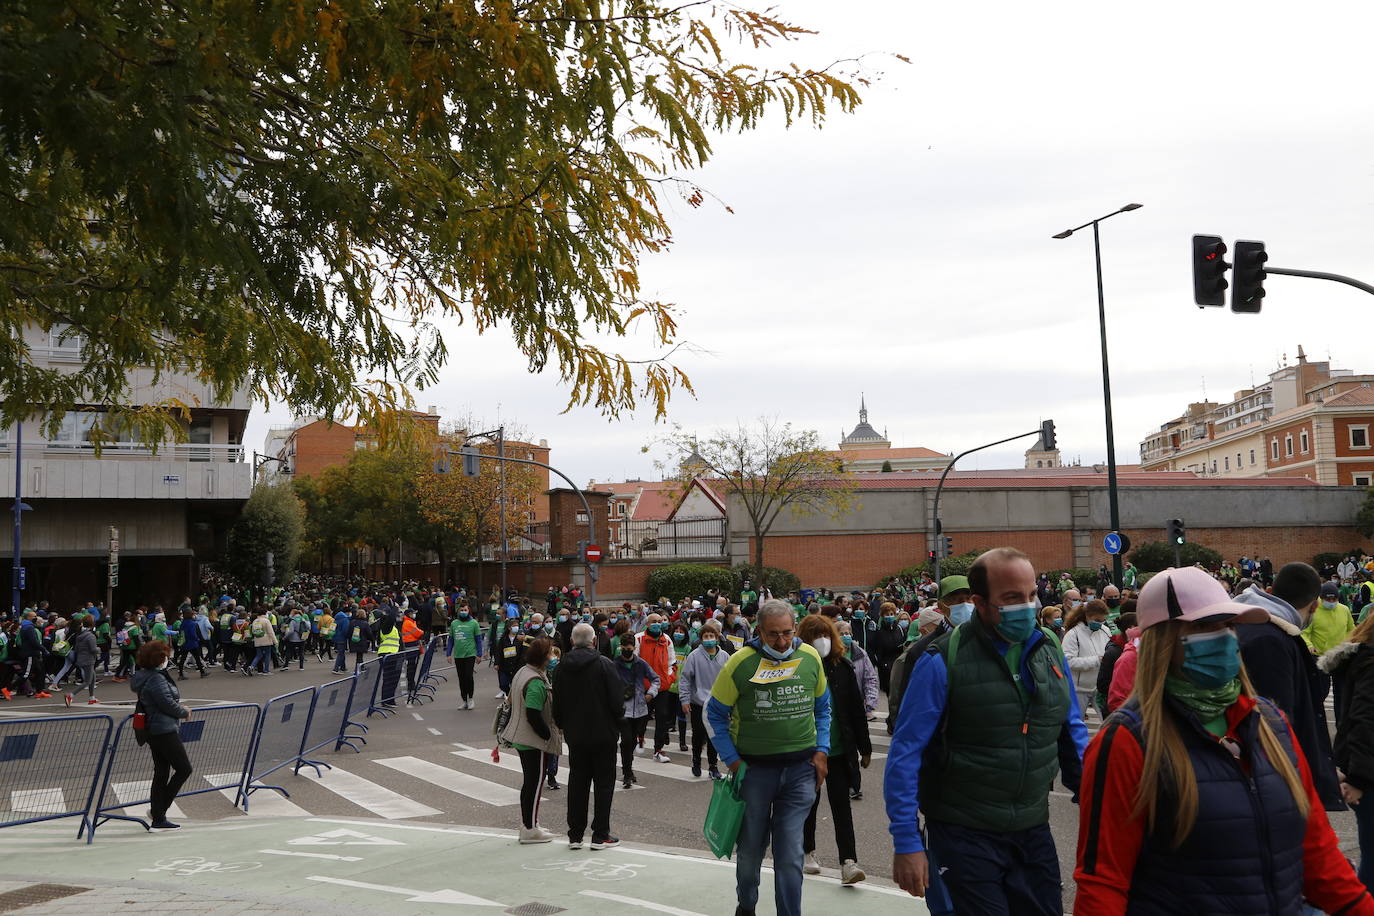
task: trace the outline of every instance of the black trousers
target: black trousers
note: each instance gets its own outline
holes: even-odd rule
[[[522,825],[528,829],[534,827],[538,819],[539,802],[541,797],[545,767],[544,752],[537,750],[519,750],[518,754],[521,762],[522,772],[522,784],[520,794]]]
[[[383,656],[384,660],[382,664],[382,680],[378,697],[379,705],[395,706],[402,665],[400,656],[396,653],[391,653]]]
[[[620,749],[622,776],[629,777],[633,770],[634,752],[643,733],[649,717],[648,715],[635,718],[625,717],[621,726]]]
[[[610,835],[610,819],[614,789],[616,753],[615,741],[601,743],[583,744],[568,743],[569,761],[567,809],[569,839],[579,840],[583,838],[587,825],[589,795],[594,789],[594,806],[591,827],[593,840],[602,840]]]
[[[675,722],[679,705],[679,696],[666,690],[656,696],[651,706],[651,710],[654,720],[655,729],[654,752],[661,751],[669,742],[669,733]]]
[[[169,808],[183,785],[192,773],[192,768],[177,730],[165,734],[148,736],[147,743],[154,765],[154,771],[150,792],[152,820],[156,821],[164,819]]]
[[[857,860],[856,844],[850,797],[850,769],[846,755],[840,758],[831,758],[824,786],[825,792],[828,798],[834,825],[837,847],[841,863],[850,859]],[[813,853],[816,848],[816,826],[820,794],[818,792],[805,822],[803,848],[806,853]]]
[[[703,706],[691,703],[692,753],[692,760],[693,766],[700,766],[703,743],[706,747],[709,766],[715,768],[719,762],[717,752],[709,737],[703,718]]]
[[[463,700],[473,699],[475,693],[474,672],[476,660],[475,656],[466,658],[455,658],[454,662],[460,689],[460,695]]]
[[[956,913],[1027,916],[1056,916],[1062,912],[1059,863],[1053,837],[1048,824],[1013,833],[995,833],[929,820],[927,824],[930,845],[938,854],[944,882]]]
[[[410,654],[406,657],[405,667],[407,690],[407,694],[413,694],[418,686],[416,682],[418,665],[420,660],[420,653],[417,651]],[[404,651],[409,651],[416,646],[407,644]]]
[[[202,647],[198,644],[196,647],[178,649],[177,655],[178,659],[177,663],[179,674],[184,674],[186,662],[189,657],[193,661],[200,672],[205,672],[205,665],[202,659]]]

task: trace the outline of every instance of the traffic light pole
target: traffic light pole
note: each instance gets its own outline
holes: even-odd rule
[[[969,454],[1032,435],[1041,435],[1046,428],[1042,426],[1032,431],[1011,436],[1004,439],[982,445],[957,454],[947,465],[942,473],[935,492],[932,523],[934,551],[934,575],[937,585],[940,579],[940,562],[943,551],[942,526],[939,510],[940,501],[943,487],[948,476],[958,461]]]
[[[1374,286],[1347,276],[1326,272],[1270,267],[1266,265],[1263,270],[1266,275],[1279,275],[1323,279],[1345,284],[1374,295]]]
[[[578,496],[582,502],[587,516],[589,529],[589,543],[596,544],[595,527],[595,518],[582,490],[565,474],[550,465],[530,459],[523,459],[501,455],[482,455],[478,458],[503,462],[517,463],[539,467],[547,470],[563,479]],[[595,606],[597,573],[594,569],[594,564],[587,563],[583,562],[588,566],[588,599],[590,605]],[[446,453],[450,456],[463,454],[462,452],[447,448]],[[507,597],[503,593],[502,600]]]
[[[1103,278],[1101,261],[1099,221],[1092,222],[1095,258],[1104,400],[1109,507],[1111,531],[1120,532],[1117,470],[1114,440],[1114,429],[1107,336],[1106,329]],[[1119,550],[1113,557],[1112,582],[1120,589],[1123,579],[1123,560]]]

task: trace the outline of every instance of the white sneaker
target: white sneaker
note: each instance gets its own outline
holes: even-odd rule
[[[506,693],[499,691],[494,697],[496,699],[504,699]]]
[[[548,843],[552,841],[555,835],[538,827],[530,828],[522,828],[519,831],[519,844],[526,845]]]
[[[654,753],[653,758],[654,762],[663,763],[667,763],[671,762],[671,758],[665,753],[661,751]]]
[[[860,868],[855,860],[846,860],[842,863],[841,872],[842,885],[852,885],[863,881],[867,878],[865,872]]]
[[[814,854],[807,854],[804,860],[803,873],[810,875],[819,875],[821,872],[821,868]]]
[[[470,710],[474,708],[473,700],[470,698],[464,701],[464,709]]]

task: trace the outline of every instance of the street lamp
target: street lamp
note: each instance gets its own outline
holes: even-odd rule
[[[1140,209],[1143,205],[1139,203],[1129,203],[1117,210],[1079,226],[1054,235],[1053,239],[1064,239],[1089,226],[1093,229],[1098,302],[1107,453],[1108,487],[1111,531],[1120,532],[1117,472],[1115,453],[1108,351],[1105,320],[1105,310],[1100,245],[1099,223],[1117,214]],[[1123,560],[1118,552],[1113,557],[1113,582],[1120,588],[1123,574]]]

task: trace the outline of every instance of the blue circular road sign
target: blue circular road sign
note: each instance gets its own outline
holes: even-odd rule
[[[1122,537],[1119,533],[1111,532],[1104,537],[1103,546],[1106,553],[1114,556],[1122,552],[1123,547],[1122,542]]]

